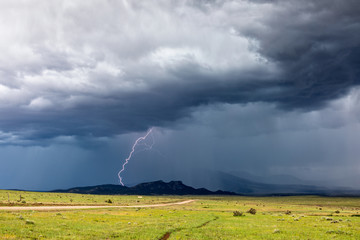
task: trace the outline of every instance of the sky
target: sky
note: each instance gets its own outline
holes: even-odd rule
[[[167,0],[132,1],[128,0],[66,0],[52,1],[38,0],[30,1],[13,0],[0,2],[0,188],[11,188],[43,190],[119,182],[117,175],[135,140],[153,126],[153,132],[147,143],[154,144],[152,151],[144,151],[144,145],[140,145],[123,174],[123,182],[128,185],[151,180],[182,180],[188,184],[196,185],[194,178],[199,172],[220,172],[245,172],[261,176],[290,175],[309,182],[336,186],[357,187],[360,182],[360,86],[360,5],[357,0]]]

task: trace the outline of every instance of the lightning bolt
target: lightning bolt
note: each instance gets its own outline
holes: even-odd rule
[[[125,160],[124,164],[122,165],[122,169],[118,172],[118,176],[120,184],[123,186],[124,186],[123,182],[122,181],[121,173],[125,170],[125,167],[128,163],[135,151],[137,145],[138,145],[147,138],[152,131],[153,131],[153,127],[151,128],[150,128],[144,136],[138,138],[133,145],[132,148],[131,152],[130,152],[128,157]],[[146,146],[146,149],[144,150],[148,150],[152,149],[152,145],[154,144],[149,145],[149,144],[144,143],[142,144]],[[153,141],[155,140],[152,137]]]

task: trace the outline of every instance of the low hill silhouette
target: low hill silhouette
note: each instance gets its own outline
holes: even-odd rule
[[[180,181],[171,181],[167,183],[161,180],[152,182],[142,183],[132,187],[128,187],[119,185],[109,184],[93,186],[81,187],[77,187],[64,190],[55,190],[51,192],[62,192],[71,193],[88,194],[111,195],[236,195],[235,193],[226,191],[211,191],[204,188],[198,188],[198,189],[188,186],[184,184]]]

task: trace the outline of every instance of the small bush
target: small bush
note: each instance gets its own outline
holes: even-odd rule
[[[26,220],[26,224],[29,224],[34,225],[35,223],[35,222],[30,220]]]
[[[112,200],[110,199],[106,200],[105,201],[105,202],[110,203],[112,203]]]
[[[274,229],[273,233],[279,233],[282,232],[278,229]]]
[[[339,214],[341,212],[338,210],[336,210],[335,213]]]
[[[235,211],[233,212],[233,216],[236,216],[234,217],[239,216],[243,216],[243,212]]]
[[[251,208],[246,212],[254,215],[256,214],[256,209],[252,208]]]

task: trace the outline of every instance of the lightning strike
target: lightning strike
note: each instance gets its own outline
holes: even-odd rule
[[[118,176],[120,184],[123,186],[124,186],[123,182],[122,181],[121,173],[125,170],[125,167],[131,158],[135,151],[137,145],[138,145],[147,138],[152,131],[153,131],[153,127],[151,128],[150,128],[144,136],[138,138],[135,142],[132,147],[132,149],[129,155],[125,160],[124,164],[122,165],[122,169],[118,172]],[[143,143],[144,146],[145,144],[146,149],[144,150],[151,150],[153,144],[149,145],[150,144]]]

